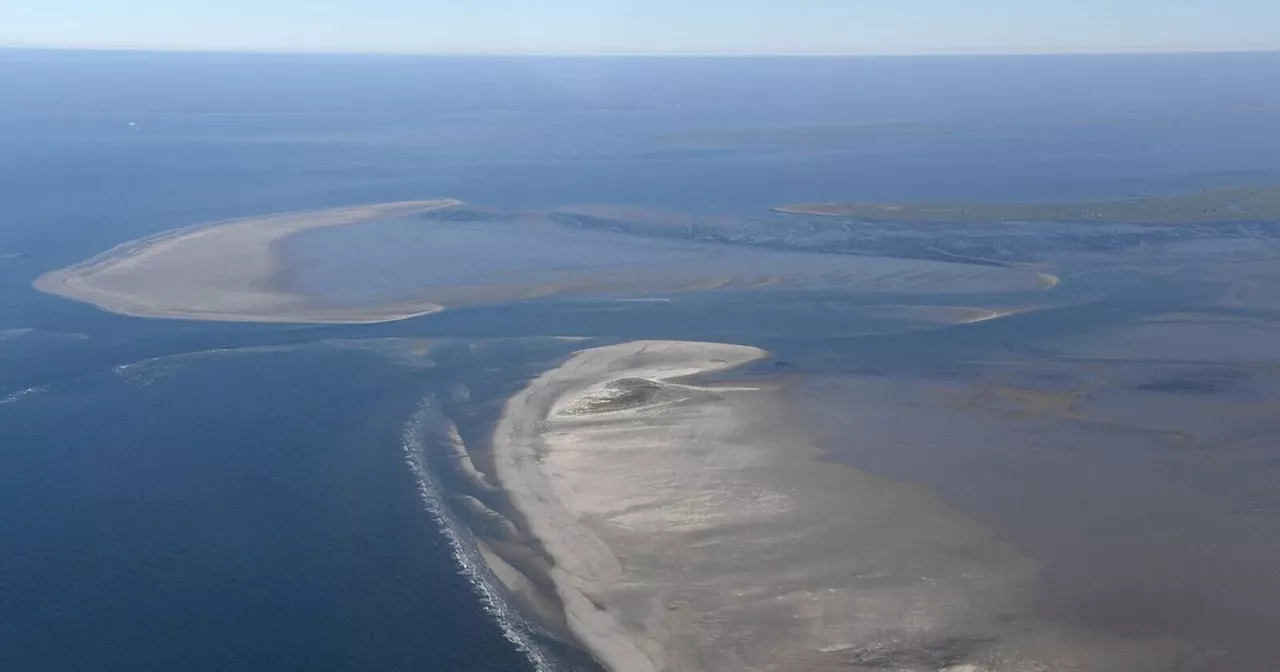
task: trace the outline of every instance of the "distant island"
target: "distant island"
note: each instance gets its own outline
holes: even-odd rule
[[[987,203],[965,202],[900,203],[848,202],[814,202],[780,206],[772,210],[780,213],[828,216],[891,223],[928,223],[932,222],[971,223],[993,222],[1126,223],[1160,225],[1269,222],[1280,221],[1280,187],[1264,188],[1220,188],[1179,195],[1142,197],[1101,201],[1054,203]]]

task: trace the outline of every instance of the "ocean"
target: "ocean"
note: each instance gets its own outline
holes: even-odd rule
[[[433,459],[432,408],[447,408],[464,438],[482,443],[505,397],[578,346],[638,338],[722,340],[768,346],[783,364],[816,370],[961,375],[954,355],[1014,351],[1041,336],[1194,305],[1202,298],[1188,282],[1164,292],[1141,285],[1108,301],[945,336],[895,339],[872,317],[832,310],[840,291],[694,293],[665,303],[618,303],[595,296],[561,297],[465,308],[389,324],[358,326],[231,324],[138,319],[109,314],[30,289],[33,278],[130,239],[181,226],[272,212],[445,196],[508,211],[605,204],[702,215],[754,216],[775,205],[814,200],[1064,200],[1176,193],[1212,187],[1280,184],[1280,54],[879,58],[481,58],[194,54],[0,50],[0,468],[0,668],[7,671],[118,670],[416,670],[443,672],[592,669],[590,658],[558,643],[506,604],[447,505],[450,475]],[[1065,287],[1061,304],[1096,296],[1125,271]],[[900,477],[910,465],[881,455],[867,462]]]

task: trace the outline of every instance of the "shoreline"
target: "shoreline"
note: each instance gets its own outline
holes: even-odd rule
[[[242,322],[361,324],[393,321],[439,312],[444,306],[423,300],[410,300],[364,307],[329,307],[318,305],[312,297],[283,288],[275,281],[283,267],[278,244],[304,231],[357,224],[385,217],[394,217],[458,206],[463,203],[455,198],[384,203],[319,210],[296,211],[222,221],[179,228],[122,243],[81,262],[40,275],[31,286],[42,292],[94,306],[104,311],[137,317]]]

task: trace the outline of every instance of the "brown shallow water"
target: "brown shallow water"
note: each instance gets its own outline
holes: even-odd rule
[[[951,507],[989,525],[999,537],[1039,564],[1040,571],[1034,592],[1032,628],[1057,628],[1127,641],[1162,642],[1164,657],[1140,657],[1117,669],[1189,670],[1274,669],[1280,650],[1273,634],[1279,624],[1280,574],[1274,567],[1280,552],[1280,465],[1274,449],[1280,441],[1280,376],[1274,362],[1259,358],[1255,323],[1233,328],[1207,316],[1180,316],[1181,328],[1160,330],[1157,343],[1151,343],[1153,324],[1117,325],[1052,340],[1056,350],[975,361],[957,357],[946,372],[802,376],[788,391],[793,404],[821,430],[826,459],[926,486]],[[1255,342],[1254,350],[1223,350],[1222,341]]]

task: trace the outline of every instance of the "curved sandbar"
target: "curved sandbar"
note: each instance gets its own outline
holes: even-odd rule
[[[423,300],[366,307],[338,307],[319,305],[311,298],[289,290],[276,281],[283,268],[276,245],[290,236],[312,229],[341,226],[461,205],[461,200],[445,199],[397,202],[312,211],[298,211],[188,227],[130,241],[73,266],[46,273],[34,282],[35,289],[94,305],[106,311],[141,317],[206,320],[317,323],[370,323],[396,320],[439,311],[441,306]]]
[[[929,493],[822,460],[807,426],[786,409],[777,389],[702,385],[676,379],[735,367],[767,355],[757,348],[715,343],[641,341],[585,350],[535,380],[508,401],[493,438],[495,476],[554,565],[550,574],[571,631],[612,672],[784,670],[1006,672],[1045,669],[1133,670],[1132,643],[1103,641],[1038,620],[1027,607],[1033,600],[1035,565],[965,517],[952,513]]]

